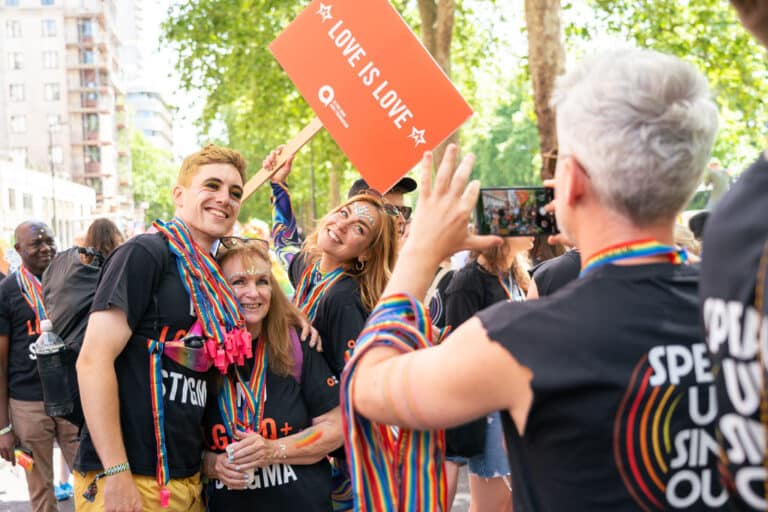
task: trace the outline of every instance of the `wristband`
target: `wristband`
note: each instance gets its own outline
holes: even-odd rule
[[[128,462],[126,462],[113,466],[112,466],[97,474],[84,493],[83,496],[88,502],[94,502],[98,490],[97,483],[100,479],[123,472],[130,471],[130,466]]]
[[[280,459],[283,460],[287,459],[287,448],[285,443],[278,443],[278,446],[280,450]]]
[[[10,422],[7,426],[1,429],[0,430],[0,435],[4,435],[9,433],[12,432],[13,428],[11,423]]]

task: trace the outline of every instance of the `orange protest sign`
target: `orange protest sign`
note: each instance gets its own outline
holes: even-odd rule
[[[424,151],[435,147],[452,133],[472,114],[472,110],[394,8],[385,0],[315,0],[270,44],[270,50],[343,151],[371,186],[385,192],[418,163]]]

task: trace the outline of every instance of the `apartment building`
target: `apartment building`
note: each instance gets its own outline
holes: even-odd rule
[[[33,219],[46,221],[53,228],[58,242],[62,248],[71,247],[77,235],[85,232],[92,221],[92,213],[96,206],[96,195],[93,189],[61,177],[53,177],[48,173],[25,168],[24,161],[19,156],[0,151],[0,208],[3,213],[0,217],[0,239],[10,243],[17,225],[24,221]]]
[[[121,44],[116,27],[117,0],[0,0],[0,148],[24,160],[30,168],[48,172],[56,178],[70,179],[94,189],[95,207],[92,216],[108,216],[123,228],[132,225],[135,212],[132,196],[128,125],[119,49]]]

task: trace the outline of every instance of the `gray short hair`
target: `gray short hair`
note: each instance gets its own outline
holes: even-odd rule
[[[629,48],[601,53],[580,63],[577,68],[558,79],[551,104],[556,109],[560,154],[573,155],[590,175],[594,187],[602,202],[640,227],[673,217],[680,212],[695,191],[709,158],[717,127],[717,107],[712,99],[706,78],[692,65],[672,56],[649,50]]]

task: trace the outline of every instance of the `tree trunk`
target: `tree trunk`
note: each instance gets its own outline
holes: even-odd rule
[[[456,0],[418,0],[418,5],[421,21],[421,30],[422,42],[449,78],[451,77],[451,46],[456,6]],[[446,147],[449,143],[458,143],[460,133],[456,131],[448,139],[433,150],[434,162],[440,162]]]
[[[557,140],[555,112],[549,105],[556,77],[564,71],[565,50],[561,36],[561,27],[560,20],[561,4],[560,0],[525,0],[525,10],[528,40],[528,52],[529,66],[533,90],[542,159],[541,178],[545,179],[553,177],[555,160],[543,157],[557,148]]]

